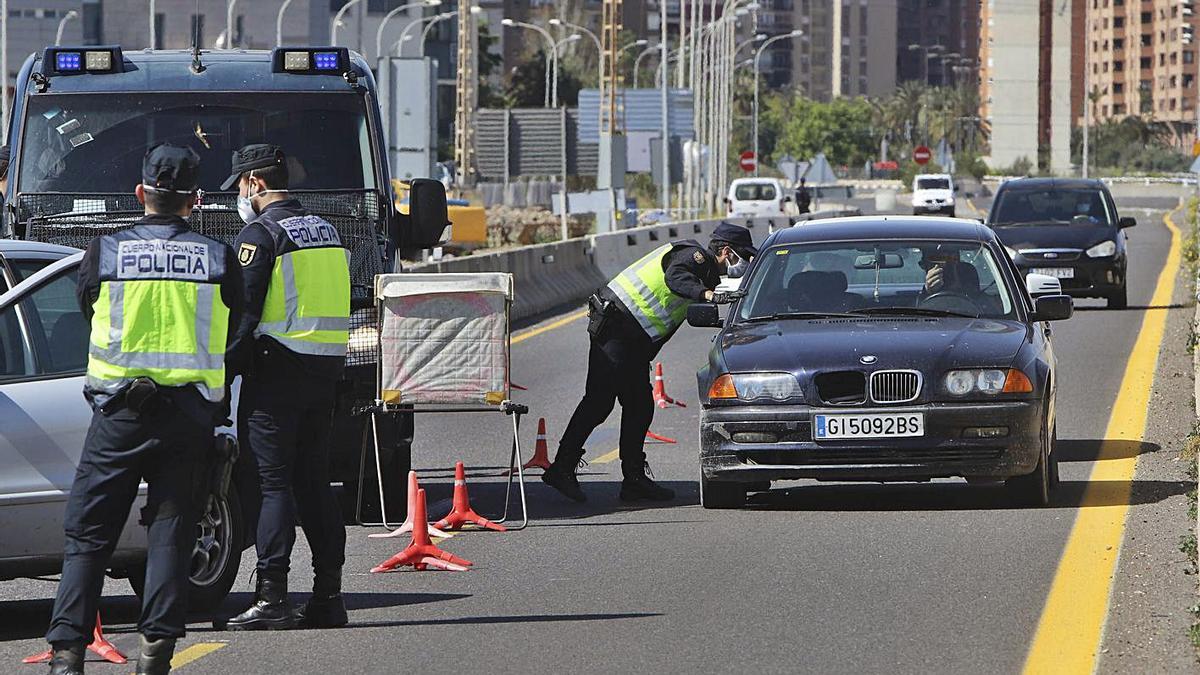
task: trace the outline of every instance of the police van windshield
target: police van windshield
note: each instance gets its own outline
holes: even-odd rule
[[[215,192],[229,174],[232,151],[250,143],[267,142],[281,146],[289,158],[290,187],[297,189],[344,190],[377,188],[363,98],[352,94],[273,94],[255,97],[244,94],[171,93],[83,94],[41,95],[30,97],[24,123],[19,182],[16,188],[18,192],[127,193],[140,181],[142,158],[149,147],[162,141],[189,146],[202,157],[200,188]]]

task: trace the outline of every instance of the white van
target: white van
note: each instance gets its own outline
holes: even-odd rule
[[[725,198],[727,217],[786,216],[785,204],[792,201],[792,197],[786,193],[781,182],[773,178],[741,178],[733,180]]]
[[[955,200],[953,178],[948,174],[917,174],[914,179],[912,194],[912,205],[914,215],[937,213],[955,217]]]

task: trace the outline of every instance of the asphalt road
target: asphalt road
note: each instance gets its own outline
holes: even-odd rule
[[[399,549],[398,540],[367,539],[367,529],[349,527],[346,590],[352,624],[343,630],[242,634],[213,630],[207,617],[197,617],[180,649],[199,644],[214,645],[188,653],[203,655],[179,669],[183,673],[468,671],[523,672],[1015,672],[1021,669],[1067,540],[1130,353],[1170,242],[1161,214],[1127,200],[1121,208],[1142,223],[1130,233],[1130,310],[1106,312],[1097,301],[1080,301],[1076,317],[1053,328],[1060,362],[1059,422],[1062,486],[1049,509],[1012,509],[1000,489],[945,480],[923,485],[848,485],[795,482],[754,497],[742,511],[705,511],[698,507],[695,373],[715,331],[684,328],[662,353],[669,393],[690,406],[659,411],[652,429],[679,442],[647,446],[654,475],[679,493],[674,504],[632,509],[618,503],[619,462],[609,461],[617,444],[617,414],[591,438],[583,480],[590,502],[570,504],[534,479],[529,488],[533,525],[523,532],[459,534],[441,546],[476,563],[471,572],[369,574],[367,570]],[[517,342],[512,349],[514,381],[530,389],[522,398],[534,411],[522,434],[528,456],[537,417],[546,417],[552,449],[582,391],[587,342],[584,321],[576,319]],[[421,417],[413,460],[416,467],[494,466],[507,461],[506,421],[497,414]],[[0,584],[0,672],[40,672],[17,658],[39,650],[54,588],[52,580]],[[134,654],[136,606],[127,582],[108,581],[104,611],[115,644]],[[469,479],[476,509],[495,514],[502,500],[501,479],[479,475]],[[452,481],[443,473],[427,473],[431,517],[447,511]],[[250,601],[251,553],[226,608],[232,614]],[[295,591],[308,590],[307,552],[300,536],[291,581]],[[96,662],[89,673],[130,672]]]

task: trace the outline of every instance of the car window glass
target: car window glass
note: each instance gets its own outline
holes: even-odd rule
[[[1046,189],[1042,190],[1011,190],[1002,192],[996,204],[994,225],[1114,225],[1114,219],[1102,192],[1098,190],[1074,190]]]
[[[741,201],[772,200],[776,198],[776,192],[774,186],[769,183],[741,183],[735,189],[735,199]]]
[[[28,278],[54,261],[54,259],[33,259],[9,260],[9,264],[12,269],[18,283]]]
[[[0,311],[0,382],[9,379],[26,377],[30,374],[29,365],[30,358],[21,331],[15,303]]]
[[[917,189],[924,190],[950,190],[950,183],[948,179],[942,178],[922,178],[917,180]]]
[[[21,302],[28,318],[30,337],[38,352],[36,375],[47,375],[82,371],[86,367],[87,361],[89,326],[78,306],[75,294],[77,282],[77,268],[72,268],[39,287]]]

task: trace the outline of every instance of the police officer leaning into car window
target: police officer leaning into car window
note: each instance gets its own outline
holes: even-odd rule
[[[296,625],[333,628],[349,621],[341,595],[341,572],[344,561],[345,535],[341,511],[329,481],[329,441],[337,382],[342,375],[347,348],[350,301],[349,255],[333,225],[308,211],[288,193],[289,174],[285,153],[275,145],[253,144],[234,152],[232,174],[221,189],[238,185],[238,210],[247,224],[234,243],[244,274],[246,310],[231,357],[243,379],[238,412],[239,436],[256,466],[261,498],[256,538],[258,575],[254,603],[227,623],[232,630],[282,629]],[[287,581],[297,516],[311,548],[314,579],[312,598],[297,614],[287,599]]]
[[[191,231],[186,220],[196,203],[199,157],[189,148],[163,144],[148,151],[136,195],[146,215],[129,229],[93,239],[80,265],[77,294],[81,310],[91,325],[85,394],[94,411],[67,504],[64,522],[66,541],[62,572],[47,639],[52,645],[51,673],[83,673],[85,645],[91,640],[105,572],[142,479],[150,486],[140,520],[149,532],[140,630],[142,647],[137,673],[168,673],[176,639],[184,635],[189,568],[198,514],[197,477],[206,452],[213,452],[215,424],[224,416],[226,347],[240,319],[242,292],[241,272],[230,246]]]
[[[714,292],[725,272],[738,277],[756,251],[747,228],[723,222],[714,231],[707,249],[696,241],[680,241],[661,246],[624,270],[589,299],[589,333],[591,337],[585,392],[563,434],[553,463],[541,479],[574,502],[587,501],[574,472],[584,453],[584,444],[594,429],[606,420],[618,400],[622,408],[619,448],[623,478],[619,498],[624,501],[646,500],[667,501],[674,498],[674,491],[655,483],[646,474],[645,438],[653,417],[654,404],[649,376],[650,362],[685,320],[687,308],[692,303],[723,299]]]

